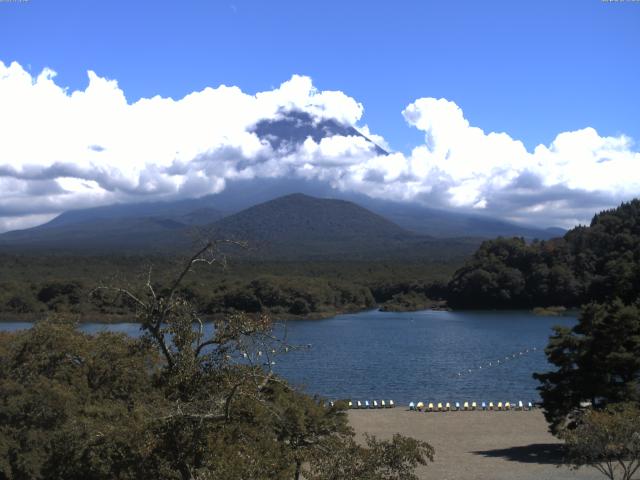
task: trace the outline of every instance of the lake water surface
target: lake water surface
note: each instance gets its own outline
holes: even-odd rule
[[[277,357],[274,370],[295,384],[301,386],[309,393],[316,393],[328,398],[377,399],[393,399],[397,404],[420,400],[425,401],[537,401],[539,397],[536,388],[538,384],[530,375],[550,369],[543,352],[553,325],[573,326],[576,317],[555,317],[537,316],[527,312],[460,312],[426,311],[401,313],[370,311],[339,316],[324,320],[299,320],[286,322],[288,343],[312,346]],[[84,331],[92,333],[105,330],[122,332],[134,336],[139,333],[139,325],[131,323],[111,324],[88,324],[79,327]],[[0,330],[12,330],[30,327],[29,323],[0,323]]]

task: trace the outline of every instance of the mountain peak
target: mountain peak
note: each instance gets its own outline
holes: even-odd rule
[[[307,138],[311,138],[314,142],[318,143],[324,138],[335,136],[351,136],[362,137],[373,145],[377,154],[384,155],[388,153],[352,126],[343,124],[334,119],[318,119],[306,112],[294,110],[293,111],[283,112],[278,119],[265,119],[258,122],[252,130],[260,139],[268,142],[273,149],[289,153],[294,151],[302,145]]]

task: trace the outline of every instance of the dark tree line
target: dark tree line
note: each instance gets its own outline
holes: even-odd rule
[[[574,228],[561,238],[528,243],[518,238],[502,238],[484,242],[466,265],[457,271],[449,283],[447,296],[449,305],[455,308],[527,308],[553,306],[577,307],[588,302],[599,302],[618,297],[626,303],[634,302],[640,288],[640,200],[636,199],[612,210],[604,211],[594,216],[590,226]]]
[[[275,318],[302,316],[321,317],[373,308],[384,303],[395,304],[399,297],[412,299],[417,309],[433,295],[442,296],[442,285],[459,264],[364,262],[251,262],[234,259],[226,270],[212,272],[201,267],[197,276],[187,278],[181,288],[182,295],[191,300],[204,315],[228,314],[236,311],[268,313]],[[168,257],[138,257],[106,256],[101,257],[65,256],[26,256],[0,255],[0,317],[11,319],[22,317],[36,319],[51,313],[70,313],[88,321],[121,320],[130,314],[130,306],[124,301],[103,301],[89,295],[100,282],[131,284],[143,282],[149,265],[155,265],[154,281],[160,283],[168,280],[168,272],[175,271],[179,259]]]
[[[485,253],[498,250],[504,239],[484,246],[484,253],[473,259],[496,272],[513,269],[513,279],[520,273],[519,282],[504,282],[504,301],[543,305],[582,305],[579,321],[573,328],[556,327],[545,352],[554,370],[533,375],[539,381],[545,416],[553,433],[565,440],[567,462],[576,468],[586,465],[593,467],[611,480],[618,478],[631,480],[640,467],[640,433],[638,429],[640,411],[640,201],[634,200],[613,210],[603,212],[595,216],[589,227],[577,227],[555,242],[554,249],[542,242],[529,245],[516,241],[512,242],[513,249],[503,256]],[[535,272],[550,272],[561,269],[563,281],[550,292],[548,275],[536,275]],[[459,298],[465,298],[465,279],[475,276],[471,269],[456,275]],[[540,260],[542,255],[549,253],[546,271]],[[495,299],[495,287],[487,290]]]

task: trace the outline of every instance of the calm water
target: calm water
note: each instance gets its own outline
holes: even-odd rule
[[[495,401],[537,400],[536,382],[530,374],[549,369],[543,352],[553,325],[573,326],[576,318],[535,316],[527,312],[446,312],[430,311],[403,313],[370,311],[356,314],[344,315],[321,321],[294,321],[286,323],[288,343],[303,345],[311,344],[311,348],[291,352],[277,358],[275,371],[310,393],[318,393],[328,398],[377,399],[394,399],[398,404],[413,401]],[[80,329],[91,333],[106,330],[122,332],[134,336],[139,333],[139,326],[130,322],[112,325],[84,324]],[[11,330],[30,327],[30,323],[0,323],[0,329]]]

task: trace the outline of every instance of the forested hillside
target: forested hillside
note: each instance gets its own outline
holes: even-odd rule
[[[183,284],[183,293],[206,315],[243,311],[268,313],[279,318],[299,316],[310,317],[325,317],[338,313],[372,308],[377,304],[386,304],[391,308],[401,299],[403,305],[418,308],[427,305],[427,297],[442,298],[444,285],[462,261],[418,261],[408,262],[392,261],[362,262],[354,261],[286,262],[248,261],[230,257],[226,268],[198,268],[198,275]],[[100,285],[135,285],[147,282],[150,268],[154,283],[167,283],[167,275],[174,274],[181,261],[180,257],[146,256],[130,256],[0,255],[0,319],[38,319],[53,312],[74,314],[84,321],[123,321],[123,316],[130,316],[130,306],[111,302],[92,292]]]
[[[604,211],[594,216],[590,225],[576,227],[560,238],[529,243],[517,238],[501,238],[484,242],[467,264],[456,272],[448,285],[448,304],[455,308],[527,308],[560,305],[569,307],[578,306],[584,303],[617,297],[627,303],[636,299],[640,288],[640,200],[636,199],[611,210]]]

